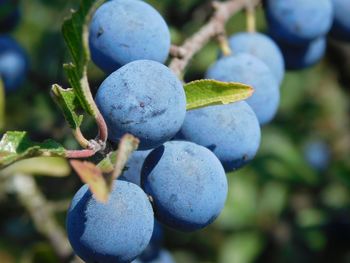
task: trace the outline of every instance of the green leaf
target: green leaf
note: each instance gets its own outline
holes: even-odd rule
[[[65,157],[66,151],[60,144],[52,140],[47,140],[41,143],[32,142],[28,137],[26,132],[11,131],[4,134],[0,142],[0,169],[5,167],[15,162],[25,158],[35,157],[42,156]]]
[[[232,237],[226,240],[225,243],[221,249],[220,254],[220,263],[247,263],[254,262],[257,257],[264,247],[265,240],[261,234],[257,232],[251,232],[235,233]]]
[[[115,152],[110,152],[102,161],[101,160],[97,166],[101,169],[103,173],[111,173],[113,172],[115,163],[116,163],[117,151],[113,151]]]
[[[125,134],[121,139],[119,144],[117,154],[116,152],[116,157],[113,176],[112,179],[117,179],[121,174],[127,162],[133,151],[134,151],[138,148],[139,142],[137,138],[130,134]]]
[[[119,144],[118,150],[114,152],[110,152],[97,166],[101,169],[103,173],[112,173],[115,169],[117,170],[114,175],[113,179],[116,179],[122,172],[127,162],[133,151],[137,149],[139,144],[139,140],[135,137],[129,134],[125,134],[122,138]]]
[[[93,163],[85,161],[72,160],[70,162],[72,166],[79,176],[83,182],[89,185],[90,190],[93,194],[95,198],[101,202],[107,202],[108,200],[108,195],[110,191],[110,189],[105,178],[104,177],[102,172],[100,168],[98,167]]]
[[[71,86],[74,90],[80,103],[82,108],[90,115],[96,117],[98,114],[98,110],[95,104],[92,96],[90,90],[87,77],[87,66],[90,59],[90,55],[88,43],[89,23],[92,15],[96,9],[103,1],[99,0],[82,0],[79,10],[73,13],[71,18],[65,21],[62,28],[62,32],[66,43],[70,51],[74,63],[65,64],[64,68]]]
[[[204,79],[195,81],[185,84],[184,89],[185,89],[187,104],[187,110],[191,110],[213,105],[227,104],[246,99],[251,96],[254,91],[252,87],[241,83],[229,82],[220,82],[222,81]]]
[[[2,81],[0,77],[0,131],[4,128],[5,122],[5,89]]]
[[[70,127],[74,130],[75,130],[80,127],[81,124],[83,119],[83,115],[79,115],[75,113],[79,105],[79,100],[78,102],[77,97],[73,89],[64,89],[55,83],[52,87],[52,91],[53,97],[55,101],[61,109],[67,122],[68,122]]]
[[[1,171],[1,176],[10,176],[18,173],[32,175],[40,175],[54,177],[64,177],[69,175],[71,170],[66,159],[59,157],[36,157],[19,161],[7,167]]]

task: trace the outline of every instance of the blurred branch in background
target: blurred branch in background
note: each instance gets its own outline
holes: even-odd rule
[[[33,177],[22,174],[15,174],[9,181],[13,190],[17,195],[20,202],[28,212],[32,219],[36,227],[36,229],[48,239],[56,253],[62,260],[66,260],[72,256],[72,250],[65,233],[64,229],[57,223],[50,205],[38,187]]]

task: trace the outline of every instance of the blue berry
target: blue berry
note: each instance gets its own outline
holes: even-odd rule
[[[325,142],[316,140],[315,141],[311,141],[306,144],[304,148],[304,155],[306,160],[315,170],[319,170],[320,171],[324,170],[328,167],[330,159],[330,152],[329,147]]]
[[[266,14],[269,26],[269,33],[276,39],[291,44],[304,44],[327,34],[331,27],[333,19],[333,8],[331,0],[296,0],[292,1],[280,0],[266,0]]]
[[[239,168],[243,166],[248,162],[253,159],[257,152],[260,144],[261,133],[259,123],[254,112],[246,102],[242,101],[226,105],[212,106],[187,112],[186,118],[179,134],[181,138],[209,148],[220,160],[226,171],[231,171]]]
[[[145,159],[150,152],[150,150],[145,150],[147,151],[137,151],[133,152],[126,165],[127,169],[127,170],[123,172],[122,176],[119,179],[127,181],[136,184],[140,186],[141,184],[141,170]]]
[[[68,212],[66,224],[69,240],[76,254],[87,262],[110,263],[125,263],[133,260],[142,253],[150,241],[153,229],[154,219],[151,205],[145,193],[137,185],[122,181],[116,181],[111,192],[108,203],[104,204],[95,200],[89,190],[86,184],[75,194]]]
[[[332,0],[334,8],[334,19],[330,34],[331,34],[331,36],[337,39],[346,41],[350,41],[350,5],[349,0]]]
[[[212,223],[223,209],[227,194],[228,188],[225,172],[220,162],[217,158],[211,151],[204,147],[190,142],[180,141],[170,141],[152,151],[146,159],[142,169],[142,186],[146,193],[152,197],[153,201],[153,205],[156,217],[160,222],[168,226],[181,231],[192,231],[200,229]]]
[[[257,58],[247,53],[238,53],[231,56],[221,58],[213,65],[209,69],[206,74],[206,77],[212,79],[229,82],[239,82],[250,85],[255,89],[254,93],[247,101],[254,111],[258,118],[260,124],[263,125],[271,121],[277,112],[280,99],[280,91],[276,79],[266,64]]]
[[[163,240],[163,231],[162,226],[156,221],[158,220],[154,220],[154,226],[152,236],[150,241],[147,247],[146,248],[138,258],[144,262],[148,262],[153,260],[159,257],[159,255],[161,252],[161,247]]]
[[[97,10],[93,17],[90,27],[90,40],[89,38],[92,59],[100,68],[109,73],[130,62],[136,60],[144,59],[153,60],[164,63],[168,56],[170,48],[170,35],[168,27],[166,23],[159,13],[151,6],[143,1],[135,0],[114,0],[105,3]]]
[[[284,66],[284,62],[282,54],[279,48],[275,42],[271,38],[266,35],[259,33],[242,32],[233,35],[229,39],[229,44],[234,54],[235,53],[248,53],[256,57],[265,63],[269,67],[271,71],[274,75],[278,83],[281,83],[283,79],[285,71]]]
[[[169,68],[155,61],[141,60],[129,63],[110,75],[101,85],[96,96],[96,103],[106,121],[109,131],[109,139],[115,143],[126,133],[131,133],[140,139],[140,150],[145,150],[154,148],[171,139],[180,129],[183,123],[186,112],[186,99],[182,84]]]
[[[13,91],[20,87],[25,80],[28,69],[28,59],[26,54],[22,47],[13,39],[8,36],[0,36],[0,77],[4,83],[6,91]]]
[[[322,37],[313,41],[308,44],[301,46],[293,46],[283,43],[279,43],[280,47],[282,51],[287,69],[294,70],[303,69],[311,66],[315,64],[320,61],[325,54],[326,50],[326,39]]]

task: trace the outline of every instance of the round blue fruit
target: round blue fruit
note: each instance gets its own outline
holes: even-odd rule
[[[164,65],[154,61],[144,60],[140,60],[129,63],[110,75],[101,85],[96,96],[96,102],[107,124],[109,131],[109,139],[115,143],[125,134],[129,132],[140,139],[140,150],[145,150],[154,148],[171,139],[180,129],[183,123],[186,112],[186,98],[182,84],[172,71]]]
[[[306,160],[310,165],[312,167],[316,170],[320,171],[324,170],[328,167],[330,159],[330,150],[328,145],[324,142],[323,141],[315,140],[316,141],[311,141],[306,144],[304,148],[304,155]]]
[[[90,27],[90,35],[89,40],[92,59],[94,63],[106,72],[110,73],[116,70],[120,67],[132,61],[142,59],[153,60],[164,63],[168,56],[171,42],[168,26],[160,14],[151,6],[143,1],[135,0],[114,0],[105,3],[97,9],[93,17]]]
[[[271,38],[264,34],[258,33],[242,32],[234,35],[229,38],[229,44],[234,54],[235,53],[248,53],[256,57],[265,63],[269,67],[271,71],[274,75],[278,83],[281,83],[283,79],[285,71],[284,66],[284,62],[282,54],[279,48],[275,42]]]
[[[158,258],[160,253],[161,253],[161,249],[163,238],[163,231],[162,226],[156,221],[158,220],[154,220],[154,226],[152,236],[150,241],[147,247],[146,248],[138,258],[144,262],[149,262],[153,260]]]
[[[287,69],[292,70],[297,70],[306,68],[311,66],[315,64],[321,60],[325,54],[326,50],[326,39],[322,37],[315,40],[303,46],[294,46],[283,43],[278,43],[282,51]]]
[[[271,121],[277,113],[280,99],[280,91],[275,77],[265,63],[264,63],[259,59],[247,53],[238,53],[231,56],[224,57],[220,59],[210,67],[206,74],[207,78],[228,82],[239,82],[250,85],[254,88],[254,93],[247,101],[254,111],[261,125],[263,125]]]
[[[202,228],[208,225],[214,221],[224,207],[228,189],[225,172],[220,162],[217,158],[211,151],[204,147],[190,142],[180,141],[170,141],[152,151],[146,159],[142,169],[142,186],[146,193],[151,196],[156,217],[160,222],[168,226],[181,231],[194,231]]]
[[[269,29],[269,33],[276,39],[291,44],[304,44],[327,34],[331,27],[333,19],[333,8],[331,0],[296,0],[292,1],[274,0],[266,0],[266,13]]]
[[[187,112],[186,118],[179,134],[179,137],[206,147],[210,149],[220,160],[226,171],[231,171],[241,167],[254,158],[259,148],[261,135],[260,125],[254,112],[246,102],[243,101],[225,105],[212,106]]]
[[[345,41],[350,41],[350,5],[349,0],[332,0],[334,8],[334,19],[330,34],[334,38]]]
[[[24,50],[15,40],[8,36],[0,36],[0,77],[4,84],[6,91],[13,91],[20,87],[25,80],[28,69],[28,59],[26,54]]]
[[[100,263],[125,263],[133,260],[142,253],[147,246],[151,238],[153,229],[154,219],[152,208],[150,203],[145,193],[137,185],[122,181],[116,181],[113,187],[108,203],[103,203],[96,201],[89,190],[86,184],[75,194],[68,212],[66,224],[69,240],[75,253],[87,263],[99,262]]]
[[[145,159],[150,152],[150,150],[145,150],[147,151],[137,151],[133,152],[126,165],[127,169],[127,170],[123,172],[122,177],[121,175],[119,179],[127,181],[136,184],[140,186],[141,184],[141,170]]]

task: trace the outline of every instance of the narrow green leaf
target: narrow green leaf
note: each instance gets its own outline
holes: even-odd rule
[[[249,232],[239,232],[226,240],[224,245],[221,248],[220,254],[220,258],[219,262],[222,263],[230,262],[231,263],[250,263],[255,261],[257,257],[264,247],[265,242],[264,238],[260,233],[251,231]]]
[[[0,77],[0,131],[4,128],[5,122],[5,89],[2,81]]]
[[[64,177],[69,175],[71,170],[69,165],[66,159],[59,157],[36,157],[19,161],[7,167],[1,171],[1,176],[9,176],[17,174],[17,173],[33,175],[40,175],[54,177]]]
[[[201,80],[195,81],[185,84],[184,88],[185,90],[187,102],[187,110],[191,110],[200,108],[212,105],[227,104],[246,99],[251,96],[254,91],[252,87],[241,83],[229,82],[220,82],[222,81],[203,79],[205,80]]]
[[[101,169],[103,173],[111,173],[116,169],[113,179],[116,179],[121,173],[123,171],[129,157],[131,156],[132,152],[136,150],[139,144],[139,140],[135,137],[129,134],[125,134],[127,135],[124,135],[119,144],[118,150],[113,152],[110,152],[97,166]]]
[[[102,202],[107,202],[110,189],[105,178],[104,177],[102,171],[93,163],[85,161],[72,160],[70,162],[72,166],[79,176],[83,182],[89,185],[90,190],[93,194],[96,199]]]
[[[61,109],[63,113],[66,120],[69,124],[72,129],[75,130],[80,127],[81,124],[83,119],[83,115],[79,115],[75,113],[79,105],[79,100],[78,102],[77,97],[73,89],[64,89],[55,83],[52,87],[52,91],[53,97],[55,101]]]
[[[122,137],[119,144],[118,151],[114,152],[110,152],[105,159],[104,159],[97,165],[91,162],[72,160],[71,164],[83,182],[88,184],[91,191],[94,195],[96,199],[102,202],[106,202],[107,200],[113,184],[122,172],[128,159],[133,151],[137,149],[139,142],[137,138],[129,134],[127,134]]]
[[[32,142],[28,137],[26,132],[11,131],[4,134],[0,142],[0,169],[5,167],[15,162],[25,158],[44,156],[48,156],[65,157],[66,150],[58,143],[52,140],[47,140],[41,143]]]
[[[137,138],[130,134],[125,134],[121,139],[119,144],[117,153],[116,154],[115,166],[114,167],[113,179],[117,179],[121,174],[129,158],[133,152],[134,151],[138,148],[139,142]]]
[[[95,117],[99,114],[90,91],[87,76],[87,66],[90,59],[90,55],[88,43],[88,36],[89,30],[88,28],[91,17],[96,8],[104,1],[100,0],[82,0],[79,10],[77,12],[73,12],[72,17],[64,22],[62,29],[63,36],[72,56],[73,63],[65,64],[64,68],[71,86],[74,90],[83,109],[90,115]]]
[[[113,172],[115,163],[116,163],[117,151],[113,151],[115,152],[110,152],[102,161],[101,160],[97,166],[100,168],[103,173],[111,173]]]

